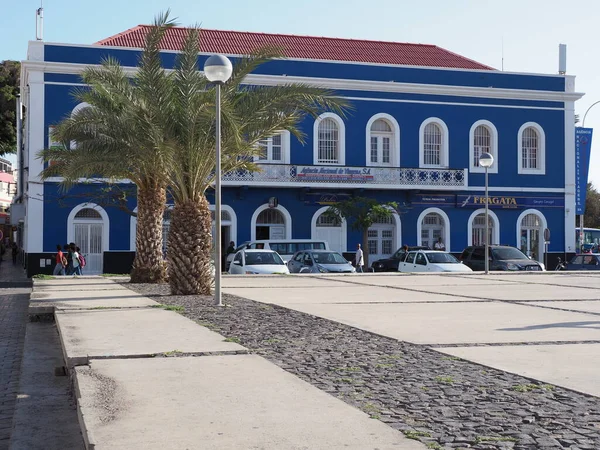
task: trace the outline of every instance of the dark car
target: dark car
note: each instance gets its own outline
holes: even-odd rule
[[[512,246],[496,245],[489,245],[489,270],[500,271],[544,271],[544,266],[540,263],[531,259],[518,249]],[[463,251],[459,259],[474,271],[481,271],[485,270],[485,246],[470,246]]]
[[[406,253],[404,249],[400,247],[390,258],[382,259],[375,261],[371,264],[371,268],[376,272],[394,272],[398,271],[398,267],[399,263],[404,257]],[[425,250],[429,250],[429,247],[419,246],[409,246],[407,251]]]
[[[574,257],[571,261],[567,263],[563,270],[600,270],[600,254],[596,253],[591,254],[587,253],[589,254],[578,255]]]

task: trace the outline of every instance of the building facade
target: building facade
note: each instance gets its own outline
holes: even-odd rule
[[[554,256],[575,252],[575,172],[574,102],[583,95],[575,92],[573,75],[505,73],[434,46],[354,40],[202,30],[199,68],[211,53],[225,53],[233,60],[264,44],[278,44],[288,57],[263,65],[247,79],[247,84],[272,86],[293,81],[327,87],[349,100],[354,109],[344,118],[327,111],[317,118],[306,118],[300,127],[307,136],[304,146],[288,133],[280,133],[261,143],[260,172],[223,173],[222,245],[256,239],[314,238],[327,239],[331,248],[340,251],[354,250],[362,235],[344,222],[340,224],[322,215],[331,203],[356,196],[396,202],[399,206],[392,218],[373,225],[368,234],[370,261],[391,255],[402,244],[431,246],[440,236],[449,252],[460,253],[466,246],[485,242],[484,206],[489,202],[490,242],[517,246],[536,260],[545,260],[544,229],[552,230],[547,254]],[[21,78],[27,115],[24,139],[24,160],[29,168],[24,182],[26,211],[23,235],[29,273],[44,272],[55,245],[76,241],[87,255],[89,273],[116,272],[123,268],[116,261],[131,261],[135,246],[135,218],[122,209],[105,207],[98,200],[104,185],[98,182],[80,184],[66,193],[60,189],[60,178],[41,182],[38,175],[43,168],[36,152],[50,145],[50,128],[81,106],[74,103],[71,91],[83,87],[79,74],[85,66],[99,64],[106,55],[116,58],[129,70],[133,71],[148,27],[140,26],[93,45],[72,45],[31,42]],[[164,44],[164,65],[171,68],[186,29],[171,29]],[[489,170],[489,198],[484,196],[484,170],[477,161],[482,151],[493,154],[495,162]],[[135,195],[128,197],[127,206],[135,211]],[[207,192],[208,201],[213,202],[213,192]],[[165,214],[165,233],[170,216]],[[124,179],[123,189],[132,189]]]

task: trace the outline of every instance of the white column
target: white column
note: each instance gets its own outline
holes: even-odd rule
[[[565,139],[564,148],[565,158],[564,162],[565,172],[565,215],[564,219],[565,229],[565,252],[575,252],[575,152],[575,110],[573,101],[567,101],[565,104],[564,121]],[[566,92],[574,92],[574,76],[566,76],[565,80]]]
[[[45,126],[44,107],[45,101],[44,74],[40,71],[28,71],[29,101],[27,113],[28,117],[27,144],[27,158],[24,163],[28,170],[25,228],[25,253],[38,253],[43,251],[43,232],[44,226],[43,215],[44,207],[43,184],[39,176],[43,168],[43,162],[37,158],[38,152],[45,147]]]

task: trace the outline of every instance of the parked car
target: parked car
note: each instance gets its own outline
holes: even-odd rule
[[[288,266],[290,273],[352,273],[356,272],[355,268],[343,256],[337,252],[325,250],[308,250],[296,252],[288,262]]]
[[[285,240],[261,240],[247,241],[237,247],[234,253],[228,255],[226,261],[226,269],[227,271],[236,253],[241,250],[246,248],[251,249],[263,249],[276,251],[286,264],[296,252],[302,250],[318,249],[321,250],[329,250],[328,241],[307,239],[287,239]]]
[[[404,261],[399,262],[398,271],[403,272],[472,272],[471,268],[461,263],[458,259],[448,252],[432,250],[419,250],[417,251],[409,251],[406,255]]]
[[[497,245],[489,245],[489,270],[500,271],[542,271],[546,269],[543,264],[531,259],[517,248],[511,246]],[[465,249],[460,256],[460,260],[474,271],[481,271],[485,270],[485,246],[470,246]]]
[[[393,255],[388,258],[382,259],[375,261],[371,264],[371,267],[374,272],[393,272],[398,271],[398,266],[400,262],[405,258],[406,252],[403,248],[399,248]],[[409,246],[408,251],[424,250],[428,250],[428,247],[420,246]]]
[[[289,274],[289,270],[282,259],[275,251],[269,250],[260,250],[244,249],[237,252],[230,266],[229,271],[230,274]]]
[[[565,266],[562,270],[600,270],[600,253],[596,253],[590,254],[588,253],[583,255],[577,255],[569,262]]]

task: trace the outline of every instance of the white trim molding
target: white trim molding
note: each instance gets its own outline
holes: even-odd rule
[[[329,209],[329,206],[325,206],[318,209],[313,215],[311,221],[311,239],[316,239],[316,224],[319,217],[325,212]],[[343,217],[341,223],[342,245],[342,251],[347,251],[347,222]]]
[[[500,222],[496,214],[492,210],[488,209],[489,218],[493,223],[493,229],[492,241],[490,245],[494,244],[496,245],[500,244]],[[467,246],[475,245],[472,243],[473,238],[473,222],[476,217],[482,214],[485,215],[485,209],[483,208],[474,211],[469,218],[467,224]]]
[[[494,158],[493,166],[488,169],[488,173],[492,173],[497,174],[498,172],[499,161],[498,142],[498,133],[494,124],[487,120],[482,119],[475,122],[471,127],[469,133],[469,171],[473,173],[485,173],[485,168],[483,167],[474,165],[475,130],[480,126],[486,127],[490,134],[490,152]]]
[[[429,117],[423,121],[419,129],[419,168],[449,168],[449,131],[447,126],[442,119],[435,117]],[[425,164],[424,159],[424,134],[426,126],[432,123],[436,124],[441,130],[442,135],[441,140],[442,138],[440,153],[440,164],[438,165]]]
[[[237,222],[238,224],[237,216],[234,209],[228,205],[221,205],[221,211],[226,211],[231,216],[231,221],[222,221],[220,226],[225,226],[230,225],[230,240],[233,240],[238,246],[238,239]],[[213,211],[215,210],[215,206],[216,205],[212,204],[208,206],[210,210]],[[212,225],[214,228],[214,219]]]
[[[564,227],[565,225],[564,247],[566,252],[575,252],[576,231],[574,225],[576,221],[575,209],[576,205],[575,188],[575,129],[573,125],[575,122],[575,113],[574,102],[565,102],[564,125],[564,136],[565,140],[564,145],[565,153],[564,157],[565,193],[565,208]]]
[[[548,227],[546,218],[542,212],[536,209],[530,208],[531,209],[524,210],[519,216],[516,223],[516,244],[515,246],[519,249],[521,249],[521,223],[524,217],[525,217],[529,214],[534,214],[540,219],[542,224],[539,237],[538,250],[538,255],[540,255],[539,262],[543,262],[543,256],[545,252],[544,245],[544,241],[543,234],[544,230]],[[571,228],[576,229],[572,224]],[[575,243],[573,239],[573,244]]]
[[[450,231],[450,221],[448,215],[442,209],[435,207],[430,207],[421,212],[418,218],[417,223],[417,245],[420,246],[422,242],[421,231],[422,233],[422,224],[424,217],[431,213],[436,213],[440,215],[444,221],[444,244],[447,252],[451,252]]]
[[[388,113],[379,113],[372,116],[367,123],[365,130],[365,166],[383,166],[400,167],[400,127],[396,119]],[[390,150],[390,164],[384,165],[380,163],[372,163],[370,158],[371,148],[371,127],[375,121],[379,120],[380,118],[389,124],[393,134],[391,141],[392,147]]]
[[[545,175],[546,149],[546,144],[545,133],[542,127],[537,122],[526,122],[520,127],[517,135],[518,141],[518,158],[517,165],[519,174],[540,175]],[[532,128],[538,133],[538,153],[537,160],[539,167],[535,169],[523,168],[522,159],[522,137],[525,130],[530,127]]]
[[[282,205],[278,205],[275,209],[279,211],[284,216],[286,235],[285,239],[292,239],[292,217],[288,210],[284,207]],[[268,202],[258,207],[254,212],[252,216],[250,225],[251,227],[251,239],[252,241],[256,240],[256,222],[259,214],[266,209],[270,209]]]
[[[74,242],[74,229],[75,217],[77,213],[84,209],[92,209],[98,212],[101,216],[103,225],[102,246],[103,251],[110,251],[110,244],[109,240],[110,236],[110,221],[109,216],[105,209],[94,203],[88,202],[86,203],[82,203],[74,207],[69,213],[67,221],[67,242]],[[87,220],[83,219],[80,221],[84,222]]]
[[[315,77],[252,74],[245,78],[244,84],[268,86],[275,86],[293,83],[307,84],[340,91],[344,90],[439,95],[503,99],[558,102],[575,101],[583,97],[583,93],[559,91],[547,91],[523,89],[443,85],[381,81],[342,79]],[[47,73],[70,74],[81,74],[87,67],[100,67],[98,65],[38,61],[29,60],[22,62],[23,70],[40,70]],[[124,67],[124,73],[133,75],[136,71],[136,67]],[[513,73],[513,75],[526,76],[540,76],[539,74]],[[441,68],[429,68],[418,67],[422,70],[448,70]],[[357,64],[349,61],[324,61],[328,62]],[[112,47],[107,46],[97,47],[106,51]],[[495,74],[509,74],[506,72],[495,72]],[[366,63],[370,66],[378,66],[378,64]],[[308,60],[312,62],[325,62],[317,60]],[[477,72],[477,70],[466,70],[466,72]],[[548,77],[553,75],[542,74],[541,76]],[[121,52],[124,48],[118,48]],[[400,66],[405,68],[410,66]],[[160,53],[169,53],[164,51]]]
[[[319,127],[322,121],[328,118],[334,120],[338,127],[338,162],[329,164],[327,165],[345,165],[345,124],[343,120],[338,114],[327,112],[320,115],[315,121],[313,127],[313,164],[318,165],[325,164],[318,162],[319,148]]]

